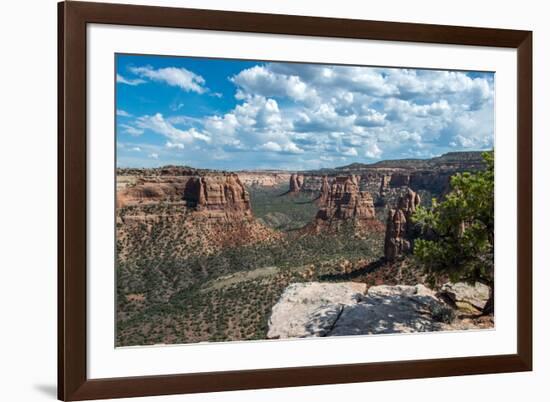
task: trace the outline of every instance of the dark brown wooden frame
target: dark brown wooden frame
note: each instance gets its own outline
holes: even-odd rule
[[[526,31],[387,22],[172,8],[98,3],[71,2],[58,3],[58,393],[59,400],[77,400],[297,386],[507,372],[532,371],[532,32]],[[508,355],[307,367],[120,378],[88,379],[86,371],[86,168],[86,26],[91,23],[283,34],[499,47],[517,49],[518,86],[517,90],[518,226],[518,306],[517,353]]]

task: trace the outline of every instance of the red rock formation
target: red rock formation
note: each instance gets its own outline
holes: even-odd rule
[[[384,251],[385,258],[390,261],[393,261],[398,256],[408,252],[411,248],[411,242],[406,238],[407,228],[407,223],[405,215],[401,209],[390,209],[388,215],[385,240]]]
[[[163,201],[174,201],[181,200],[181,195],[186,185],[187,179],[183,181],[179,180],[150,180],[140,179],[138,182],[131,186],[117,191],[117,207],[121,208],[128,205],[157,203]]]
[[[390,184],[391,176],[385,175],[384,174],[381,178],[379,191],[379,195],[383,197],[386,193],[388,189]]]
[[[236,174],[225,174],[206,175],[151,177],[140,178],[136,184],[123,189],[117,192],[117,204],[119,208],[129,205],[168,203],[178,203],[192,210],[208,213],[213,217],[231,217],[235,218],[239,215],[246,216],[251,216],[250,197],[245,187]]]
[[[303,185],[304,179],[303,175],[297,174],[293,174],[290,176],[289,187],[289,192],[292,193],[298,193]]]
[[[374,221],[375,217],[375,212],[373,200],[370,194],[365,191],[360,191],[359,186],[359,178],[355,176],[351,175],[346,177],[337,177],[332,183],[330,187],[330,191],[323,196],[327,199],[321,207],[316,216],[316,222],[317,226],[328,226],[338,225],[343,222],[349,221],[360,225],[367,222]]]
[[[178,256],[185,258],[191,254],[205,254],[214,253],[227,247],[253,244],[280,238],[280,234],[257,221],[253,216],[248,192],[237,175],[220,172],[203,172],[203,174],[194,173],[187,176],[144,176],[127,178],[128,185],[119,188],[116,199],[120,202],[117,211],[117,238],[127,245],[120,255],[125,258],[134,250],[139,250],[142,239],[150,238],[152,232],[160,238],[159,242],[170,242]]]
[[[399,198],[398,204],[398,208],[402,210],[405,214],[408,220],[416,210],[416,209],[420,204],[420,196],[411,189],[407,189],[407,191],[404,195]]]
[[[319,201],[319,206],[326,206],[328,202],[330,194],[330,186],[328,181],[328,177],[325,175],[323,178],[320,192]]]
[[[248,192],[236,174],[225,174],[227,175],[203,176],[190,179],[184,191],[183,198],[189,206],[195,207],[197,211],[208,212],[213,217],[220,216],[251,215],[250,200]]]
[[[388,214],[385,239],[384,252],[386,260],[393,261],[398,256],[406,253],[410,251],[412,247],[411,236],[412,223],[411,218],[416,209],[420,203],[420,196],[410,189],[408,189],[406,194],[400,197],[396,209],[390,209]]]

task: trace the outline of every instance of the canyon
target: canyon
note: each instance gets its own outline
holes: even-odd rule
[[[450,153],[432,159],[384,161],[373,164],[354,164],[337,168],[304,171],[252,170],[231,172],[182,166],[168,166],[157,168],[117,168],[116,199],[117,288],[117,346],[274,338],[294,336],[324,336],[353,334],[354,328],[362,334],[386,332],[365,322],[357,327],[357,320],[370,314],[379,317],[392,311],[384,307],[387,300],[400,301],[393,306],[406,312],[400,319],[416,320],[427,330],[468,329],[492,324],[461,320],[443,323],[417,309],[419,298],[427,298],[437,311],[467,306],[470,312],[477,311],[486,289],[450,284],[440,289],[424,289],[427,275],[407,262],[416,234],[411,218],[418,206],[430,206],[432,198],[439,199],[449,191],[450,177],[455,174],[484,168],[480,153]],[[300,314],[296,301],[305,295],[314,294],[319,311]],[[293,309],[298,324],[284,323]],[[418,331],[416,327],[408,329],[397,323],[398,332]],[[322,292],[335,297],[323,302]],[[375,290],[373,286],[402,286]],[[306,328],[318,328],[315,333],[305,333]]]

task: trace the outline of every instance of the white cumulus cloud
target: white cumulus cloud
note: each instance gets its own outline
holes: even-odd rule
[[[203,77],[195,73],[184,68],[168,67],[155,69],[150,66],[146,66],[142,67],[131,67],[129,71],[143,78],[147,78],[154,81],[163,82],[171,86],[178,87],[188,92],[191,91],[200,94],[207,92],[207,88],[204,87],[205,81]]]
[[[116,111],[116,115],[122,117],[132,117],[132,115],[124,110],[120,109],[117,109]]]
[[[133,79],[126,78],[119,74],[117,74],[116,77],[116,82],[119,83],[128,85],[132,86],[136,86],[142,84],[146,82],[145,80],[139,78]]]
[[[145,130],[149,130],[162,135],[176,142],[185,142],[189,143],[196,139],[207,142],[211,140],[209,136],[199,132],[194,127],[187,130],[182,130],[175,127],[170,122],[166,121],[161,113],[157,113],[154,115],[147,115],[139,117],[136,121],[136,126],[140,129]]]
[[[180,150],[185,148],[184,145],[184,144],[179,143],[175,143],[168,141],[167,141],[165,145],[167,148],[172,149],[180,149]]]
[[[120,126],[123,132],[132,136],[139,136],[143,134],[144,132],[144,130],[140,128],[137,128],[133,126],[126,124],[120,124]]]
[[[358,153],[356,149],[354,148],[349,148],[342,152],[342,155],[351,156],[358,156]]]
[[[365,156],[375,159],[379,159],[383,152],[382,151],[375,142],[372,144],[368,145],[365,154]]]
[[[169,99],[169,111],[179,114],[165,117],[162,113],[147,114],[119,127],[122,132],[139,136],[146,131],[166,137],[157,153],[164,156],[163,150],[185,149],[186,153],[196,152],[198,158],[240,162],[248,160],[267,166],[278,162],[282,168],[299,159],[304,166],[318,167],[353,161],[365,162],[382,158],[425,157],[450,150],[485,149],[493,147],[494,127],[494,81],[491,74],[448,71],[318,65],[293,63],[262,63],[252,67],[247,67],[228,78],[233,85],[233,93],[222,93],[225,100],[235,104],[219,112],[197,113],[197,107],[188,101],[182,109],[178,99]],[[218,93],[209,90],[203,77],[184,68],[154,68],[146,66],[130,68],[138,79],[162,82],[194,93],[207,93],[212,97],[218,97]],[[218,101],[209,97],[210,101],[218,107]],[[196,148],[196,140],[201,142],[200,150]],[[152,151],[145,149],[144,154]]]
[[[230,80],[245,92],[250,94],[261,95],[267,97],[288,97],[294,100],[301,101],[308,99],[312,99],[316,97],[315,90],[311,88],[301,80],[300,76],[292,75],[278,74],[274,73],[264,66],[256,66],[242,71],[238,74],[232,77]]]

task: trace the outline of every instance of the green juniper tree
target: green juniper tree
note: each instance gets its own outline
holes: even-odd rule
[[[433,201],[432,208],[418,208],[412,219],[423,229],[421,239],[416,240],[414,246],[414,254],[417,259],[431,273],[446,273],[452,281],[462,280],[471,283],[479,282],[490,286],[490,297],[484,309],[485,314],[493,313],[494,301],[494,152],[482,153],[487,166],[485,170],[473,173],[466,172],[454,175],[451,179],[451,190],[441,202]]]

